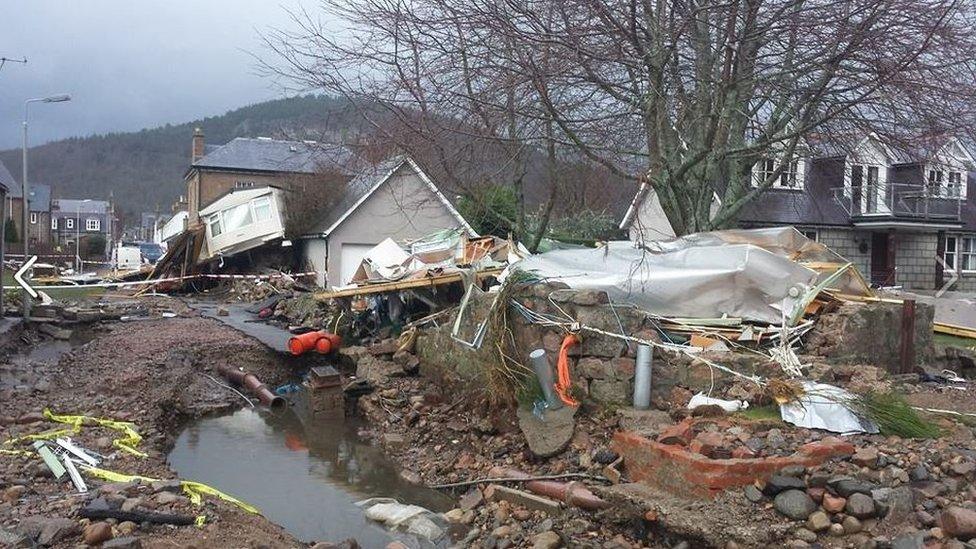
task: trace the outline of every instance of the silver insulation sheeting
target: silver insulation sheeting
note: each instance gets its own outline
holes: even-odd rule
[[[790,315],[802,296],[811,290],[824,276],[797,261],[844,263],[843,258],[822,245],[804,237],[791,227],[770,229],[719,231],[692,235],[672,240],[639,244],[625,241],[614,241],[592,249],[558,250],[528,257],[515,264],[515,268],[547,280],[562,282],[574,289],[605,290],[615,304],[630,304],[660,316],[690,318],[716,318],[725,315],[746,320],[779,324]],[[841,290],[850,283],[841,280]]]

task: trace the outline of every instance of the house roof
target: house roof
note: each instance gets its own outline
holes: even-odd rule
[[[353,154],[346,146],[312,142],[276,140],[268,138],[236,138],[227,144],[211,149],[206,146],[204,156],[193,162],[192,167],[231,170],[300,173],[315,173],[325,166],[344,166]]]
[[[471,235],[478,235],[427,175],[414,160],[406,156],[396,156],[379,163],[365,170],[348,183],[341,197],[336,203],[316,225],[311,234],[316,235],[327,236],[332,232],[362,204],[385,183],[400,169],[409,169],[415,172],[431,190],[448,210]]]
[[[50,211],[52,202],[51,197],[52,190],[50,185],[31,183],[29,190],[30,198],[29,197],[30,211],[41,212],[46,212]],[[9,195],[13,198],[22,198],[23,194],[21,185],[15,184],[10,190]]]
[[[0,186],[2,186],[5,192],[9,192],[18,186],[12,175],[3,163],[4,162],[0,161]]]
[[[106,201],[98,200],[66,199],[54,199],[54,204],[55,208],[66,214],[72,214],[76,213],[87,214],[107,214],[110,210],[110,203]]]

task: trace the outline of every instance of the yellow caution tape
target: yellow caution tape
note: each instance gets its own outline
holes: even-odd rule
[[[126,436],[118,438],[113,441],[113,446],[132,454],[141,457],[145,457],[148,455],[134,448],[141,443],[142,438],[135,429],[135,424],[125,421],[120,421],[108,419],[77,415],[55,415],[48,409],[44,409],[44,416],[52,421],[69,424],[73,426],[75,433],[80,432],[81,426],[86,422],[109,428],[123,432]]]
[[[134,423],[80,415],[55,415],[48,409],[44,409],[44,418],[59,423],[69,424],[71,428],[54,429],[34,434],[26,435],[4,441],[3,445],[12,445],[23,441],[49,440],[68,435],[77,435],[85,423],[106,427],[123,432],[125,436],[114,440],[113,445],[122,450],[140,457],[144,457],[148,455],[134,448],[142,441],[142,437],[136,432]]]
[[[36,455],[32,452],[21,450],[10,450],[0,449],[0,455],[13,455],[30,457],[34,457]]]
[[[181,486],[193,505],[198,506],[202,505],[202,495],[210,495],[231,503],[245,511],[254,514],[261,514],[260,510],[253,506],[205,484],[193,481],[180,480]],[[129,482],[135,480],[148,483],[161,480],[137,475],[130,475],[93,467],[84,467],[83,470],[87,473],[98,478],[112,482]],[[205,515],[197,516],[197,525],[201,527],[205,519]]]

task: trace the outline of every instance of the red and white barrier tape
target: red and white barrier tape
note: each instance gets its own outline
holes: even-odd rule
[[[154,286],[162,283],[183,281],[203,278],[218,279],[235,279],[268,280],[287,277],[296,278],[318,275],[318,271],[290,274],[286,273],[268,275],[235,275],[203,274],[148,280],[121,282],[106,282],[86,284],[46,285],[35,286],[36,290],[91,288],[102,288],[136,286]],[[19,286],[2,286],[3,290],[23,289]]]

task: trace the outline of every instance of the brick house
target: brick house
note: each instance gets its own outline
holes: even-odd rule
[[[809,144],[802,155],[784,170],[774,185],[742,209],[737,223],[744,228],[788,225],[827,245],[851,261],[878,286],[902,286],[909,289],[930,290],[941,288],[950,277],[947,268],[960,275],[952,290],[976,291],[976,176],[976,161],[963,143],[955,138],[945,139],[924,150],[905,151],[887,145],[874,135],[867,135],[849,147],[825,143]],[[637,193],[620,226],[632,240],[655,240],[674,235],[652,189],[645,185]],[[757,162],[753,169],[753,180],[762,181],[778,167],[776,158]]]
[[[273,186],[289,191],[297,191],[302,195],[312,180],[316,184],[346,183],[351,178],[341,167],[350,157],[349,151],[345,147],[323,144],[312,141],[290,141],[265,138],[236,138],[226,144],[218,146],[205,145],[203,132],[199,128],[193,133],[190,166],[184,176],[187,192],[188,225],[193,226],[199,222],[199,212],[219,198],[234,190]]]

